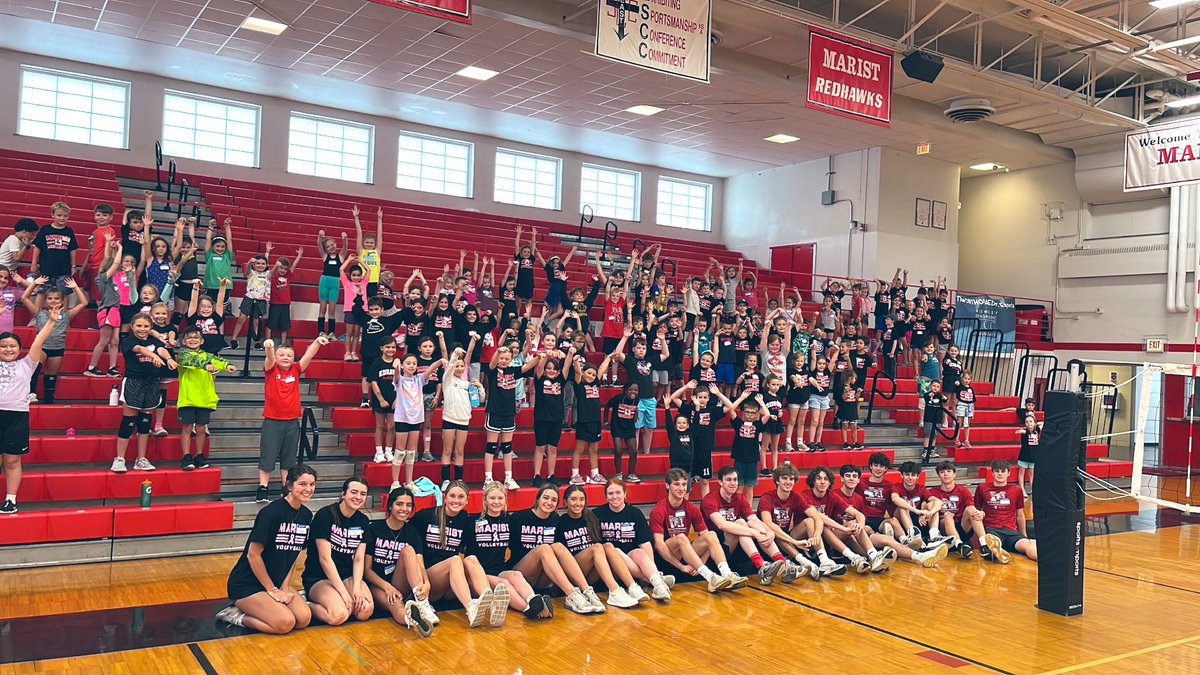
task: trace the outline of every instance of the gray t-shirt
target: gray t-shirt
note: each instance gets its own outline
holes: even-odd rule
[[[8,411],[29,412],[29,407],[28,395],[30,391],[30,378],[38,365],[27,357],[10,362],[0,362],[0,410]]]
[[[19,259],[18,254],[23,254],[23,249],[24,245],[18,237],[14,234],[8,236],[0,247],[0,266],[8,268],[10,271],[14,271],[18,268]]]
[[[58,350],[65,349],[66,337],[70,322],[69,318],[63,315],[53,328],[42,347],[45,350]],[[49,312],[44,309],[38,312],[34,317],[36,326],[35,336],[49,321]]]

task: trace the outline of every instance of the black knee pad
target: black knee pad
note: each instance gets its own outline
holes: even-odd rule
[[[504,442],[499,444],[499,449],[498,456],[504,456],[513,452],[511,442]]]
[[[152,414],[148,412],[140,412],[137,417],[136,425],[138,433],[144,435],[149,433],[151,429],[152,418]]]
[[[137,416],[123,416],[118,429],[118,438],[127,440],[131,438],[137,426]]]
[[[496,442],[487,442],[485,446],[485,453],[489,455],[496,455],[498,451],[499,444]]]

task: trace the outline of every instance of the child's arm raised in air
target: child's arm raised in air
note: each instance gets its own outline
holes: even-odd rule
[[[323,336],[318,336],[309,346],[299,361],[299,366],[302,373],[304,372],[315,358],[321,347],[329,343],[329,339]],[[273,361],[273,353],[272,358]]]
[[[376,251],[379,252],[380,257],[382,260],[383,242],[383,211],[382,206],[379,206],[377,212],[377,226],[376,247]]]
[[[227,290],[232,285],[232,280],[227,278],[221,278],[219,281],[219,288],[214,308],[214,313],[219,316],[224,316],[225,299]]]
[[[562,260],[562,267],[565,268],[578,249],[576,246],[572,246],[572,247],[567,254]]]
[[[235,247],[232,235],[232,225],[233,221],[232,218],[227,216],[223,222],[224,230],[224,234],[226,241],[226,247],[231,256],[234,256]]]
[[[61,312],[61,308],[53,310],[48,310],[49,319],[45,325],[39,330],[30,346],[27,356],[33,363],[41,363],[44,359],[43,345],[54,329],[58,321],[62,319]],[[86,299],[83,306],[86,307]]]
[[[74,292],[77,304],[69,310],[69,317],[74,318],[87,309],[89,301],[87,296],[71,276],[65,280],[65,285]]]
[[[677,405],[681,402],[684,392],[694,390],[698,385],[697,381],[693,380],[684,384],[675,391],[664,397],[664,406],[668,408],[672,405]]]
[[[731,420],[736,417],[738,408],[745,400],[751,396],[751,392],[747,390],[743,392],[737,399],[731,401],[723,395],[719,394],[719,390],[715,386],[710,384],[710,391],[715,390],[725,407],[725,412]]]
[[[209,226],[206,230],[204,245],[204,251],[207,253],[211,248],[212,243],[213,231],[217,227],[217,222],[216,218],[210,218]]]
[[[594,254],[594,262],[597,275],[599,281],[602,285],[606,285],[608,282],[608,278],[602,269],[600,257],[600,253],[597,250]],[[586,252],[585,254],[585,260],[586,258]]]
[[[518,224],[516,229],[516,233],[514,247],[514,257],[520,254],[521,245],[521,237],[523,233],[523,225]]]
[[[39,286],[48,282],[49,278],[45,276],[38,276],[32,279],[33,283],[26,287],[21,296],[21,300],[25,307],[32,314],[38,313],[38,308],[30,298]]]
[[[303,247],[298,247],[296,250],[296,255],[292,262],[291,268],[292,274],[298,269],[300,261],[302,257],[303,253]]]
[[[359,207],[355,204],[351,209],[355,226],[356,236],[356,251],[363,251],[363,240],[362,229],[359,217],[360,213]]]

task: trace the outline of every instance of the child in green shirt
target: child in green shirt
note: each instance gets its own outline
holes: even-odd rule
[[[214,375],[218,372],[236,372],[236,367],[202,350],[203,338],[200,328],[193,326],[184,331],[181,338],[182,349],[177,354],[179,380],[178,409],[178,420],[182,428],[181,435],[182,458],[180,467],[184,470],[208,467],[208,462],[203,452],[211,414],[216,408],[219,400],[215,390]],[[196,436],[196,455],[191,455],[191,438],[193,431]]]
[[[224,221],[224,236],[213,234],[216,227],[216,218],[212,220],[206,234],[204,261],[205,265],[203,283],[206,294],[216,302],[220,286],[220,279],[229,279],[232,284],[232,268],[234,256],[234,250],[231,233],[232,219],[228,217]],[[229,299],[226,298],[226,313],[229,308]]]

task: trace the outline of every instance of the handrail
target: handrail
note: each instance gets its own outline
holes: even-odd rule
[[[583,232],[585,224],[589,224],[593,221],[594,215],[594,210],[587,204],[583,204],[581,210],[581,216],[578,234],[577,237],[577,242],[582,242],[583,236]]]
[[[602,254],[606,254],[609,242],[615,242],[615,241],[619,235],[619,226],[614,221],[610,220],[605,223],[604,239],[602,247]],[[615,244],[613,249],[616,249]]]
[[[897,384],[895,378],[890,375],[880,368],[873,374],[871,382],[870,394],[868,398],[868,407],[863,426],[868,426],[872,424],[871,420],[874,410],[875,398],[877,395],[884,400],[887,401],[894,399],[897,393]],[[892,384],[891,392],[886,394],[879,391],[878,382],[881,375]]]
[[[176,172],[177,169],[175,159],[171,158],[168,163],[168,180],[166,192],[166,198],[171,199],[172,186],[175,184]]]
[[[190,187],[186,178],[180,180],[180,198],[177,209],[177,218],[182,217],[184,203],[186,203],[190,194]]]
[[[163,158],[161,141],[155,141],[154,147],[155,153],[156,189],[158,191],[163,190],[161,175],[161,170],[163,163]]]
[[[660,264],[663,269],[664,275],[666,272],[666,267],[669,266],[671,270],[669,277],[678,289],[677,264],[673,259],[665,258],[660,261]]]
[[[301,421],[300,445],[297,457],[304,461],[315,461],[319,448],[320,429],[312,406],[308,406],[303,409]],[[311,434],[311,442],[309,437]]]
[[[647,246],[644,240],[635,237],[631,242],[631,249],[630,254],[632,255],[636,251],[640,253],[638,254],[646,252]]]
[[[251,350],[253,343],[261,337],[257,331],[258,319],[261,317],[260,310],[257,303],[251,302],[248,317],[246,344],[243,357],[243,364],[241,375],[244,379],[250,377],[250,366]]]

